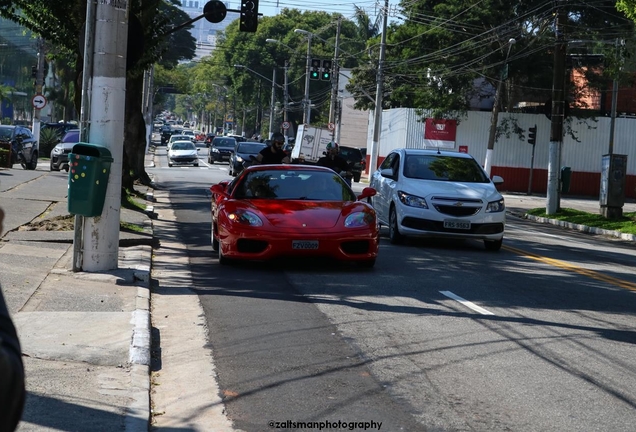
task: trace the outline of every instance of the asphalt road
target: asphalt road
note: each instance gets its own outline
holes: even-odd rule
[[[498,253],[486,253],[481,242],[412,241],[402,246],[390,245],[385,235],[375,269],[366,270],[323,263],[278,262],[267,264],[220,266],[209,244],[209,185],[227,177],[225,165],[167,169],[159,155],[157,167],[151,170],[159,187],[170,196],[181,240],[187,249],[192,287],[202,305],[220,393],[227,415],[237,429],[251,431],[268,429],[268,421],[307,421],[382,422],[381,430],[463,430],[480,431],[629,430],[636,421],[636,334],[633,329],[636,283],[633,268],[636,247],[618,241],[585,235],[510,217],[503,249]]]

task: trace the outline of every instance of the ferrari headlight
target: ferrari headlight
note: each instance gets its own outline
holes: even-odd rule
[[[398,191],[397,194],[400,201],[404,204],[411,207],[416,207],[429,209],[425,199],[417,196],[406,193],[402,191]]]
[[[505,209],[505,205],[504,200],[502,197],[500,200],[489,202],[486,208],[486,212],[488,213],[489,212],[493,213],[498,212],[503,212]]]
[[[345,227],[350,228],[366,227],[374,223],[374,218],[372,214],[368,212],[356,212],[347,216],[344,223]]]
[[[228,217],[232,222],[236,222],[244,225],[253,226],[262,226],[263,223],[259,216],[252,212],[245,210],[237,210],[237,211],[229,214]]]

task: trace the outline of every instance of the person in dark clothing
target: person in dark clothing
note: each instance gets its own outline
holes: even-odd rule
[[[22,414],[25,398],[24,367],[22,361],[20,343],[14,326],[9,314],[4,298],[0,288],[0,432],[11,432],[16,429]],[[0,208],[0,234],[2,230],[2,222],[5,214]]]
[[[331,169],[342,176],[351,187],[351,179],[353,176],[348,163],[346,159],[342,158],[338,153],[338,144],[334,142],[329,142],[326,147],[327,154],[317,161],[317,165],[326,167]]]
[[[283,150],[285,139],[282,133],[277,132],[272,135],[272,144],[266,148],[262,149],[256,157],[257,162],[260,164],[285,164],[290,163],[289,157]]]

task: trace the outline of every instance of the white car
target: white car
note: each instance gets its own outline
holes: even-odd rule
[[[501,248],[505,229],[505,200],[495,187],[504,181],[497,175],[491,180],[476,160],[468,154],[444,151],[416,149],[397,149],[390,152],[379,168],[371,177],[370,186],[378,191],[371,201],[381,224],[388,226],[390,243],[398,244],[406,237],[423,237],[483,240],[487,250],[497,251]]]
[[[169,151],[171,147],[172,143],[176,142],[177,141],[186,141],[186,140],[194,143],[194,138],[190,136],[181,134],[175,134],[170,137],[170,138],[167,144],[167,150]]]
[[[176,164],[191,164],[196,167],[199,166],[198,157],[198,148],[189,140],[183,140],[179,141],[175,141],[171,144],[167,154],[168,162],[168,166],[171,167]]]

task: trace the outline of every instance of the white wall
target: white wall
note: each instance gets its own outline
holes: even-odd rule
[[[542,114],[499,113],[499,124],[509,117],[515,117],[521,128],[525,129],[525,136],[523,141],[515,135],[503,136],[495,143],[493,153],[493,166],[519,167],[530,168],[532,147],[527,141],[527,128],[537,125],[537,142],[535,152],[534,167],[547,169],[551,121]],[[573,118],[569,124],[580,142],[578,142],[568,134],[564,135],[562,151],[562,165],[572,167],[572,171],[585,172],[600,172],[602,155],[607,154],[609,148],[610,118],[603,117],[595,120],[580,120]],[[383,111],[379,155],[384,158],[393,148],[424,148],[424,124],[421,117],[416,114],[415,109],[400,108]],[[455,151],[462,145],[467,146],[470,154],[483,163],[485,159],[491,116],[490,112],[471,111],[458,120]],[[617,118],[615,124],[613,153],[628,155],[627,174],[636,175],[636,119],[624,118]],[[367,140],[367,148],[370,148],[373,137],[373,113],[371,110],[368,117]]]

